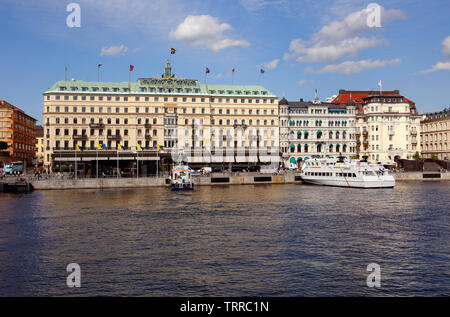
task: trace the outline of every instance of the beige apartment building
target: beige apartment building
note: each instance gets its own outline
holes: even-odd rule
[[[436,157],[441,160],[448,160],[450,157],[450,108],[438,112],[426,114],[424,119],[421,123],[421,130],[422,152],[423,157],[428,158]]]
[[[341,90],[334,102],[338,103],[353,104],[357,105],[356,122],[356,149],[359,157],[366,156],[369,161],[385,164],[394,164],[396,159],[412,159],[416,152],[420,152],[420,122],[421,118],[416,108],[415,103],[401,95],[398,90],[378,92],[374,91],[351,91]]]
[[[36,126],[35,134],[36,136],[36,142],[35,146],[36,146],[35,150],[36,160],[36,164],[41,165],[43,164],[44,158],[44,136],[43,127],[41,126]]]
[[[167,164],[166,168],[175,160],[172,156],[177,152],[177,157],[194,165],[235,164],[247,165],[257,163],[269,163],[272,159],[265,151],[279,157],[278,103],[277,96],[261,86],[216,85],[202,84],[197,80],[176,77],[172,72],[171,63],[167,61],[162,77],[140,78],[135,82],[106,82],[58,81],[44,93],[43,111],[44,123],[44,166],[54,170],[72,166],[75,160],[79,162],[78,170],[95,174],[97,169],[96,165],[99,160],[101,172],[116,167],[133,169],[139,159],[140,172],[148,175]],[[163,161],[157,165],[155,161]],[[253,149],[258,149],[256,155]]]

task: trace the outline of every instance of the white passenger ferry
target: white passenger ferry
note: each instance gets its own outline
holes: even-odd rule
[[[320,185],[346,187],[363,188],[391,188],[395,186],[395,180],[382,165],[376,164],[370,164],[364,161],[352,160],[348,160],[343,157],[338,157],[337,159],[327,158],[311,159],[304,162],[301,173],[302,180],[307,183]]]
[[[193,171],[189,166],[185,165],[177,165],[172,169],[171,174],[171,189],[175,191],[176,190],[193,190],[194,188],[194,184],[192,174]]]

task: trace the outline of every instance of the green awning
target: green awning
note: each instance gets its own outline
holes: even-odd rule
[[[309,134],[309,132],[307,131],[305,131],[304,134]]]
[[[300,157],[296,160],[300,161],[304,160]]]
[[[305,156],[304,161],[309,160],[309,159],[310,158],[306,157]]]
[[[297,131],[297,134],[300,135],[301,133],[301,131]]]
[[[291,148],[295,148],[295,145],[293,144],[292,143]]]
[[[295,163],[296,161],[295,157],[291,157],[290,162],[291,163]]]
[[[319,130],[318,129],[317,134],[322,133],[322,132],[323,131]]]

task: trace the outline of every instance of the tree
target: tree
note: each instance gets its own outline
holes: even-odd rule
[[[431,154],[431,158],[435,160],[439,159],[438,158],[436,154]]]
[[[9,147],[8,146],[7,142],[1,141],[0,142],[0,150],[5,150]]]
[[[413,157],[416,161],[417,160],[420,158],[420,155],[418,151],[417,150]]]

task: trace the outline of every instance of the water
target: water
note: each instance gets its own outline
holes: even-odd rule
[[[412,182],[398,184],[395,189],[366,190],[296,185],[275,185],[199,187],[193,192],[172,192],[164,188],[109,190],[40,191],[22,195],[0,194],[0,296],[118,295],[149,296],[323,296],[450,295],[450,247],[449,212],[450,182]],[[73,262],[81,264],[81,288],[73,289],[66,287],[66,265]],[[374,262],[381,266],[381,288],[366,287],[367,265]]]

